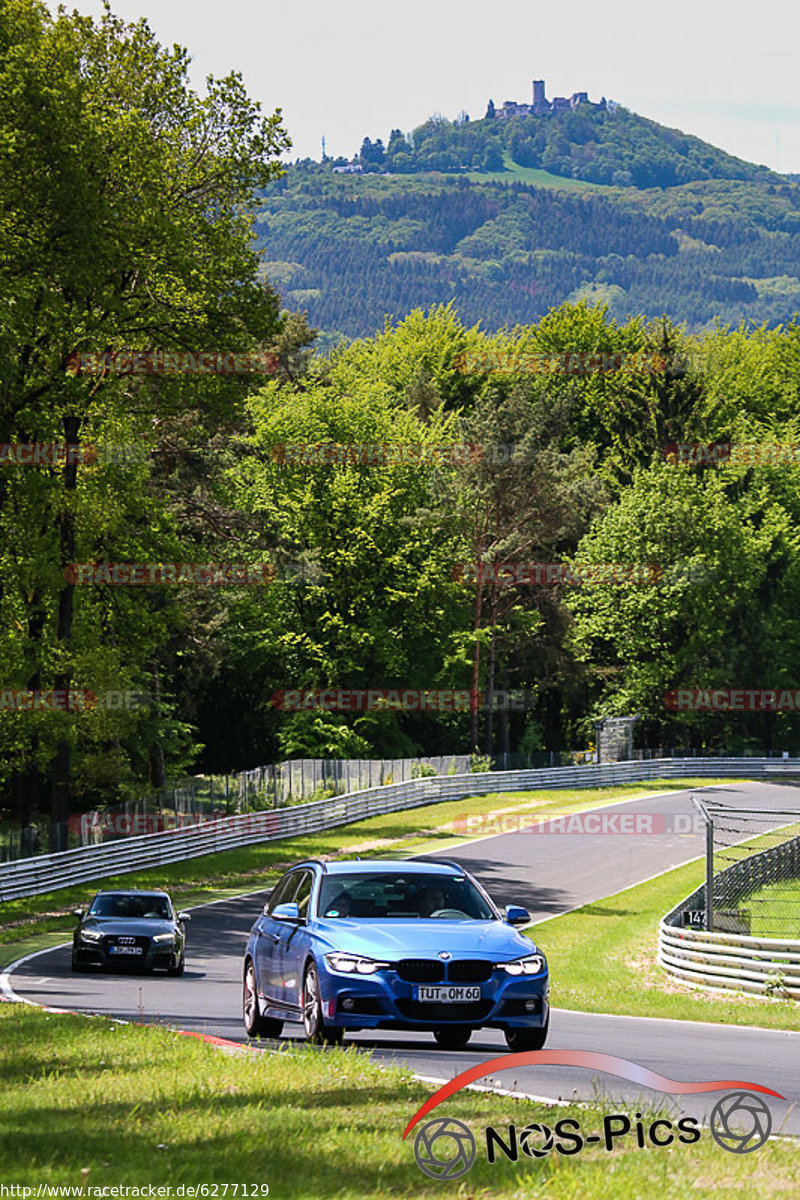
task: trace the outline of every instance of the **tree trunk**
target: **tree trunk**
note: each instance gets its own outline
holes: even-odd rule
[[[14,781],[14,789],[21,830],[25,828],[35,820],[39,806],[40,771],[38,763],[39,733],[33,732],[29,746]],[[46,617],[41,604],[41,594],[36,591],[28,607],[29,615],[27,625],[27,643],[38,651],[45,626]],[[32,692],[41,688],[41,671],[38,663],[26,682],[26,688]]]
[[[489,757],[492,753],[493,731],[493,722],[494,714],[493,710],[496,655],[496,632],[495,628],[497,615],[497,586],[493,584],[490,603],[492,631],[489,649],[486,696],[485,697],[486,704],[484,728],[484,753]]]
[[[51,769],[51,806],[54,849],[66,849],[66,822],[69,810],[70,741],[64,737],[58,741]],[[53,680],[55,689],[69,691],[71,680],[71,671],[67,657],[71,640],[74,611],[74,586],[65,578],[59,595],[56,628],[56,646],[61,652],[62,668]],[[62,475],[64,486],[64,503],[57,519],[62,570],[75,560],[75,526],[71,492],[75,491],[77,483],[77,461],[66,461]],[[63,421],[65,440],[68,444],[77,443],[80,421],[77,415],[68,415]]]
[[[509,730],[509,717],[507,703],[499,707],[498,716],[500,752],[504,757],[504,769],[508,769],[508,764],[510,751]],[[508,681],[504,670],[501,675],[506,692],[508,692]]]
[[[480,665],[480,643],[477,639],[474,643],[472,679],[470,699],[471,721],[470,748],[472,753],[478,753],[478,709],[477,704],[478,696]],[[474,614],[474,629],[476,633],[481,627],[482,603],[483,594],[480,578],[480,563],[478,569],[478,578],[476,582],[476,594]]]
[[[166,777],[163,745],[158,738],[158,731],[156,735],[157,740],[151,746],[149,758],[149,771],[151,784],[156,790],[161,791],[166,789]],[[157,664],[154,664],[152,676],[153,680],[153,695],[157,719],[155,725],[156,730],[160,731],[160,675]]]

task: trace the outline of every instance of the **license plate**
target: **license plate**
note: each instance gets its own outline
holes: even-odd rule
[[[110,945],[109,948],[109,954],[126,955],[142,955],[142,947],[135,947]]]
[[[481,988],[477,986],[426,986],[418,985],[413,990],[413,999],[423,1002],[446,1003],[467,1003],[481,1000]]]

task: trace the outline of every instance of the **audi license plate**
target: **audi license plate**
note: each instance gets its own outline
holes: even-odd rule
[[[142,955],[142,947],[134,946],[127,946],[111,945],[109,948],[109,954],[128,955]]]
[[[413,999],[422,1002],[445,1003],[467,1003],[481,1000],[481,988],[477,986],[426,986],[418,985],[413,990]]]

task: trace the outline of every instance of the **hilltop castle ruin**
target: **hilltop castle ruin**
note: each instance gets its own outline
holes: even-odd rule
[[[580,107],[606,111],[608,105],[604,96],[598,104],[589,101],[587,92],[576,92],[570,97],[555,97],[551,102],[545,97],[545,80],[533,80],[533,100],[531,104],[522,104],[514,101],[506,100],[501,108],[494,111],[496,117],[505,118],[522,115],[533,115],[537,116],[566,111]],[[490,101],[490,111],[493,106]]]

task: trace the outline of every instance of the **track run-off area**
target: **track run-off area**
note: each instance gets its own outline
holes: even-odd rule
[[[653,814],[668,818],[662,824],[690,832],[536,834],[511,832],[462,843],[441,856],[461,863],[481,881],[498,904],[518,903],[530,909],[534,923],[603,899],[704,854],[704,835],[693,828],[691,794],[700,793],[740,807],[797,808],[800,791],[788,784],[739,783],[706,787],[625,801],[591,811],[604,814]],[[247,1044],[241,1021],[242,956],[250,928],[269,894],[263,891],[194,908],[188,935],[186,971],[182,978],[125,974],[71,974],[69,946],[60,946],[21,959],[1,978],[5,993],[31,1003],[131,1021],[156,1023]],[[800,1135],[800,1032],[552,1009],[547,1049],[596,1051],[625,1058],[677,1081],[705,1081],[737,1078],[764,1085],[786,1097],[786,1102],[769,1097],[774,1134]],[[573,1067],[537,1066],[504,1071],[491,1080],[497,1087],[543,1099],[559,1100],[598,1099],[657,1107],[705,1119],[721,1093],[669,1097],[612,1076]],[[433,1085],[508,1051],[501,1031],[477,1030],[465,1050],[440,1050],[431,1035],[388,1030],[347,1035],[346,1044],[355,1045],[379,1062],[406,1065]],[[281,1041],[302,1041],[302,1026],[287,1024]],[[559,961],[550,959],[551,978],[557,980]],[[274,1051],[275,1042],[250,1043]]]

